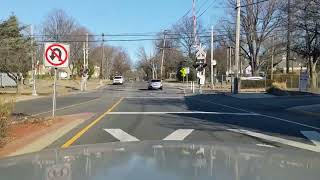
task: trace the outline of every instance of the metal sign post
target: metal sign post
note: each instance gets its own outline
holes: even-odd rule
[[[67,68],[69,64],[69,54],[70,50],[69,45],[65,44],[55,43],[46,43],[45,46],[44,63],[45,67],[49,67],[54,68],[54,77],[53,88],[52,107],[52,118],[56,117],[55,116],[56,106],[56,93],[57,73],[57,69],[60,68]]]
[[[53,104],[52,109],[52,118],[56,117],[55,116],[56,106],[56,87],[57,73],[57,68],[54,68],[54,76],[53,91],[53,97],[52,106]]]

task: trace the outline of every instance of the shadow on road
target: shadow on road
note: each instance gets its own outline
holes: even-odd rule
[[[163,107],[169,106],[170,108],[176,106],[185,108],[189,111],[223,112],[232,113],[230,114],[206,114],[192,113],[188,114],[178,113],[176,114],[164,115],[161,121],[157,122],[159,126],[161,126],[173,129],[193,129],[203,131],[225,131],[230,128],[252,130],[250,131],[260,132],[264,134],[270,134],[276,136],[281,135],[285,137],[291,137],[305,139],[305,137],[300,132],[306,130],[315,130],[310,128],[296,124],[275,119],[270,117],[259,115],[247,115],[242,113],[249,113],[240,110],[212,103],[205,103],[205,100],[211,100],[211,102],[216,102],[212,100],[221,98],[220,103],[226,99],[232,98],[221,95],[197,95],[193,96],[185,96],[184,99],[163,99],[159,100],[151,99],[144,103],[145,105],[158,106],[160,112]],[[233,103],[230,100],[228,105],[245,109],[245,106],[255,106],[254,102],[251,104],[246,103],[245,100],[235,99],[235,105],[229,105]],[[274,111],[278,108],[274,106],[268,106],[264,107],[258,107],[262,109],[265,108],[266,111]],[[132,105],[142,103],[138,101],[131,101]],[[277,109],[278,110],[278,114],[286,111]],[[175,112],[174,107],[170,111]],[[242,102],[242,106],[238,105]],[[295,121],[294,119],[290,119],[291,121]]]

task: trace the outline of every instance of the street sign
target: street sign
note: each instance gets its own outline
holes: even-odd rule
[[[186,68],[182,68],[180,71],[182,77],[186,77],[187,71],[186,73]]]
[[[65,44],[57,43],[46,43],[45,46],[44,63],[45,67],[49,67],[60,68],[68,67],[69,61],[69,55],[70,49],[69,45]]]
[[[188,67],[184,68],[186,69],[186,74],[190,74],[190,68]]]
[[[299,84],[299,91],[307,91],[308,84],[309,80],[309,77],[308,72],[304,71],[306,72],[301,71],[300,73]]]
[[[206,57],[205,46],[201,46],[201,43],[200,45],[196,47],[197,51],[196,56],[197,59],[205,59]]]

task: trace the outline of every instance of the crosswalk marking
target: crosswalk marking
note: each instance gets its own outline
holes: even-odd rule
[[[301,133],[309,139],[314,144],[320,149],[320,133],[319,133],[315,131],[301,131]]]
[[[162,140],[175,140],[179,141],[180,139],[180,141],[185,139],[188,135],[192,133],[193,129],[179,129],[175,131],[169,135],[165,138]]]
[[[274,142],[280,143],[294,147],[298,148],[312,151],[316,152],[320,152],[320,150],[319,146],[315,146],[307,144],[294,141],[281,138],[264,134],[251,131],[240,129],[228,129],[226,130],[234,132],[244,134],[262,139]]]
[[[128,142],[135,141],[139,141],[139,139],[135,138],[137,137],[132,136],[129,134],[120,129],[103,129],[117,139],[121,142]]]

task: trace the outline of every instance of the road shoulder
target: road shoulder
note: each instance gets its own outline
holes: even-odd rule
[[[92,117],[94,115],[91,113],[80,113],[82,114],[77,114],[62,116],[58,117],[54,120],[42,122],[38,122],[29,124],[19,124],[13,128],[11,135],[16,137],[11,138],[9,143],[4,146],[4,147],[0,149],[0,157],[13,156],[39,151],[43,149],[61,137],[69,132],[76,127]]]

